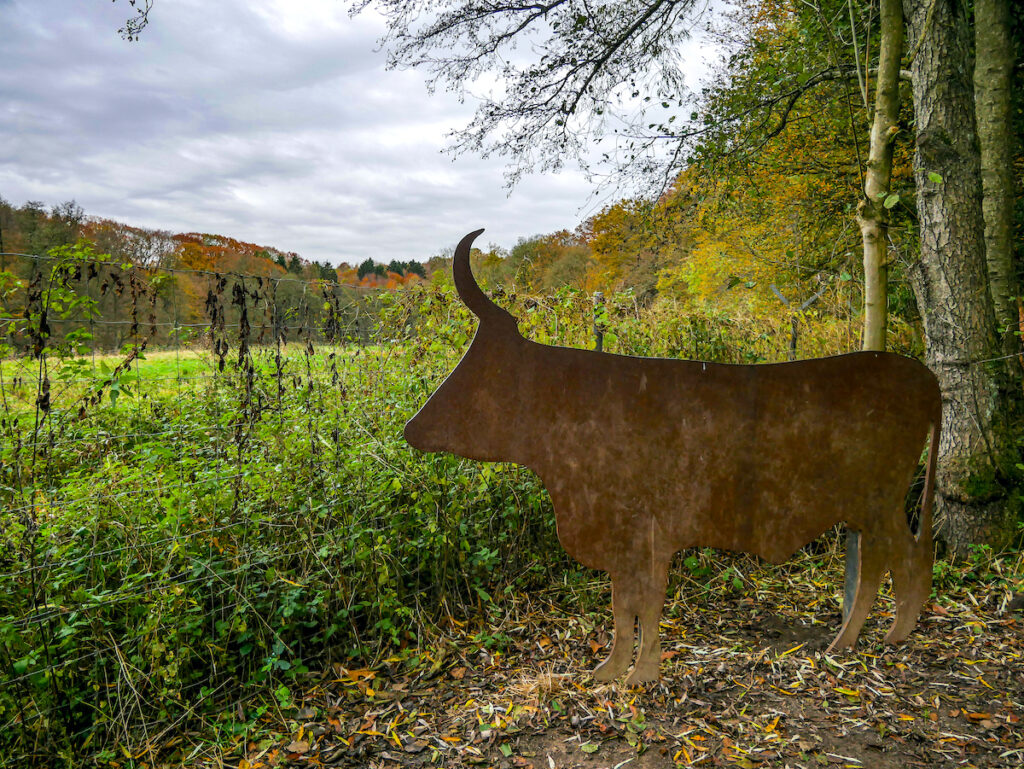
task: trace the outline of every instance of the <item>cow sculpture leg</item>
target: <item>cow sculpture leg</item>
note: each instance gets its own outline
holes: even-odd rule
[[[594,670],[596,680],[611,680],[623,674],[632,659],[635,623],[639,624],[639,646],[636,664],[626,683],[630,685],[659,679],[660,655],[659,625],[666,594],[667,576],[672,554],[667,547],[656,522],[652,522],[648,537],[632,551],[636,554],[635,569],[612,574],[612,594],[614,625],[614,637],[611,651],[607,659]]]
[[[659,673],[661,657],[660,636],[660,621],[666,596],[668,562],[662,563],[655,562],[652,566],[652,574],[644,586],[644,593],[639,603],[638,617],[640,630],[639,647],[636,664],[632,673],[625,682],[630,685],[659,680]]]
[[[930,539],[923,543],[910,538],[907,556],[890,566],[892,576],[895,605],[895,619],[885,639],[886,643],[896,643],[905,639],[915,627],[921,610],[931,593],[932,547]]]
[[[621,576],[612,574],[612,599],[614,626],[612,647],[608,657],[596,667],[593,674],[597,681],[609,681],[617,678],[625,672],[632,658],[634,639],[634,628],[636,616],[635,597],[630,589],[632,580],[631,574]]]
[[[829,650],[853,646],[875,599],[883,576],[887,570],[891,573],[895,606],[893,622],[885,638],[885,643],[896,643],[905,639],[915,626],[922,607],[930,595],[932,580],[932,541],[930,535],[920,542],[909,530],[902,527],[903,509],[901,504],[898,515],[889,520],[900,521],[900,527],[885,530],[861,532],[860,544],[856,551],[858,579],[849,607],[844,606],[844,624]]]
[[[882,559],[885,549],[866,531],[862,532],[857,554],[859,560],[857,585],[852,601],[840,631],[829,647],[829,651],[845,648],[852,648],[875,600],[887,565]]]

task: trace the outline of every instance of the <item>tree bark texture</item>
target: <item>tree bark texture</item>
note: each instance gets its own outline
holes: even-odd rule
[[[880,0],[880,43],[879,62],[875,86],[875,106],[870,135],[869,153],[864,183],[864,197],[858,206],[857,217],[862,237],[865,286],[863,348],[867,350],[885,350],[887,329],[887,291],[889,211],[883,204],[890,191],[894,140],[898,129],[900,69],[904,38],[902,0]]]
[[[981,154],[986,253],[990,286],[1004,353],[1009,355],[1019,351],[1017,292],[1012,235],[1013,227],[1014,188],[1013,166],[1015,136],[1011,124],[1011,82],[1015,56],[1012,34],[1009,0],[975,0],[975,42],[976,58],[974,77],[977,122]]]
[[[916,123],[914,170],[920,231],[921,259],[910,274],[923,321],[926,344],[926,361],[938,378],[943,396],[943,421],[936,482],[935,511],[940,534],[954,556],[966,556],[972,544],[1004,545],[1012,534],[1014,514],[1003,470],[1009,456],[1007,424],[1012,402],[1001,382],[1002,365],[980,362],[1001,356],[984,252],[980,157],[976,132],[968,15],[963,0],[904,0],[909,47],[916,52],[911,69]]]

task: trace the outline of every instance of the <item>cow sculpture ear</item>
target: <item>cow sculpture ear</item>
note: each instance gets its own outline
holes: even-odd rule
[[[489,299],[478,285],[472,273],[470,263],[470,253],[472,242],[485,230],[481,229],[466,235],[457,246],[453,261],[453,273],[455,285],[459,296],[464,303],[480,320],[481,324],[496,325],[518,335],[517,322],[512,315]]]

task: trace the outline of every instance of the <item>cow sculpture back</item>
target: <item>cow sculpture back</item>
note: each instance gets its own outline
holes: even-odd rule
[[[535,344],[519,335],[515,318],[487,298],[470,273],[470,244],[482,230],[466,236],[455,251],[454,278],[459,296],[481,321],[474,340],[458,366],[405,427],[406,441],[423,451],[447,451],[475,460],[516,462],[535,470],[552,497],[560,542],[581,564],[610,572],[615,632],[610,655],[594,672],[603,681],[625,673],[633,656],[635,620],[640,624],[639,652],[629,683],[658,679],[660,658],[659,625],[671,558],[682,548],[701,546],[752,553],[777,564],[840,521],[860,534],[858,581],[846,618],[830,649],[854,645],[886,570],[892,574],[896,613],[886,641],[901,641],[912,629],[932,586],[932,492],[941,410],[940,392],[934,375],[918,361],[893,354],[868,352],[782,364],[740,365],[633,357]],[[903,502],[930,435],[927,475],[917,534],[908,525]]]

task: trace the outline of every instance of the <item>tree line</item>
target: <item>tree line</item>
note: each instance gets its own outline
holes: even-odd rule
[[[60,281],[84,302],[61,313],[51,312],[48,319],[50,342],[57,344],[86,330],[90,350],[113,351],[145,337],[147,344],[173,346],[202,342],[203,329],[209,322],[210,278],[231,273],[244,277],[248,291],[259,298],[261,317],[248,320],[262,327],[262,343],[310,337],[318,340],[367,342],[374,329],[377,306],[374,289],[399,287],[421,279],[423,269],[402,264],[394,271],[359,276],[355,267],[305,260],[297,254],[220,235],[200,233],[170,233],[88,216],[74,200],[50,207],[33,200],[18,207],[0,198],[0,316],[5,324],[4,338],[0,342],[0,355],[23,354],[32,350],[33,341],[19,330],[47,299],[38,288],[52,283],[54,266],[62,264]],[[240,310],[229,302],[220,321],[235,326],[240,322]]]

